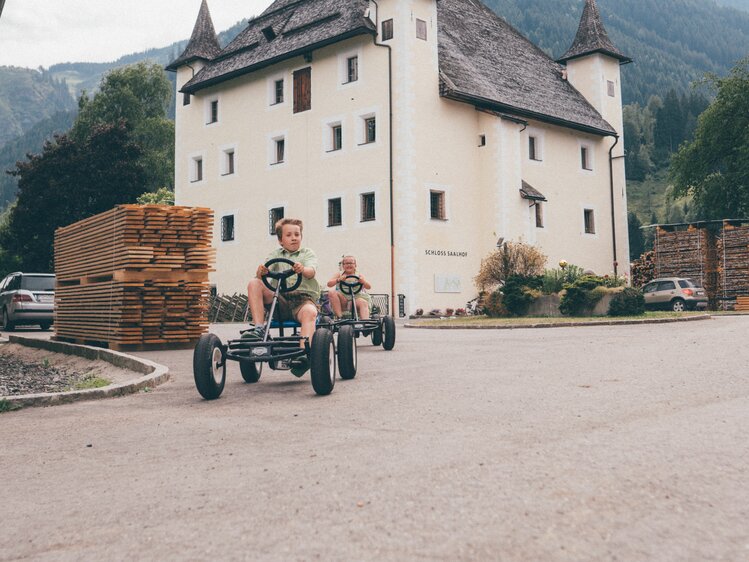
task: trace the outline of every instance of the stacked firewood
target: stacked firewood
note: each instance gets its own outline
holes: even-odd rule
[[[209,209],[150,205],[120,205],[111,210],[57,230],[55,236],[55,269],[57,280],[55,299],[55,330],[57,339],[94,344],[104,344],[114,349],[142,349],[173,344],[192,344],[207,328],[207,312],[209,292],[208,276],[216,257],[212,246],[213,211]]]
[[[635,260],[631,266],[631,281],[633,287],[641,287],[650,281],[655,278],[656,263],[655,262],[655,251],[649,251],[642,254],[639,259]]]
[[[749,295],[749,225],[744,226],[725,223],[723,230],[723,235],[718,244],[718,255],[722,268],[722,278],[721,289],[724,297],[731,298]]]
[[[687,231],[668,231],[657,227],[655,243],[656,263],[656,277],[680,277],[692,279],[702,284],[707,268],[708,233],[706,229],[699,229],[691,227]]]

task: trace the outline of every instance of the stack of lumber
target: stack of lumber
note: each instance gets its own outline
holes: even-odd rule
[[[702,283],[706,267],[708,243],[708,232],[704,229],[697,229],[691,226],[689,230],[669,232],[661,228],[656,229],[656,241],[655,245],[656,259],[656,273],[658,277],[682,277],[696,280]]]
[[[632,264],[631,269],[631,275],[632,285],[635,287],[641,287],[656,277],[655,271],[656,269],[656,260],[654,251],[649,251],[642,254],[639,259],[635,260]]]
[[[718,245],[719,257],[722,268],[722,285],[723,296],[730,298],[749,295],[749,225],[743,226],[724,223],[723,235]],[[737,307],[740,305],[737,299]]]
[[[744,312],[749,312],[749,297],[737,297],[735,306],[734,310]]]
[[[114,349],[145,349],[180,344],[193,344],[207,329],[207,312],[209,293],[208,277],[215,259],[215,250],[211,248],[213,213],[211,209],[146,205],[120,205],[111,210],[59,229],[55,232],[55,271],[58,278],[55,299],[55,329],[57,339],[94,344],[105,344]]]

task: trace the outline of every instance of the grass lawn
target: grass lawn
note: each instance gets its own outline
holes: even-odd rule
[[[420,326],[478,326],[482,327],[501,326],[525,326],[545,324],[556,324],[595,323],[609,324],[613,322],[625,322],[649,320],[659,320],[700,316],[705,316],[705,312],[685,312],[681,313],[665,311],[647,312],[643,315],[635,316],[611,317],[594,317],[590,316],[580,317],[530,317],[508,318],[491,318],[484,316],[471,316],[454,318],[434,319],[411,321],[412,324]]]

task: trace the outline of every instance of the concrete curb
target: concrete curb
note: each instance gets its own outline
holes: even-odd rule
[[[168,367],[143,359],[110,350],[68,343],[9,335],[9,342],[30,347],[77,356],[92,360],[100,360],[105,361],[115,366],[141,373],[142,377],[123,383],[119,383],[100,388],[54,393],[45,393],[0,397],[0,400],[6,401],[13,407],[46,406],[64,404],[79,401],[115,397],[134,393],[146,388],[153,388],[168,381],[170,377]]]
[[[712,315],[702,315],[680,318],[647,319],[637,320],[619,320],[586,321],[565,323],[559,322],[531,324],[523,325],[519,324],[513,325],[446,325],[442,326],[432,325],[427,326],[409,323],[405,324],[405,328],[424,329],[439,329],[448,330],[463,329],[468,330],[485,329],[500,330],[544,328],[581,327],[625,325],[654,324],[707,320],[713,319]]]

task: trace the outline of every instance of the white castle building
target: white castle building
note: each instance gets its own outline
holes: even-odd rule
[[[594,0],[586,0],[579,30],[569,51],[555,62],[478,0],[277,0],[224,48],[220,47],[204,0],[191,38],[183,54],[166,68],[177,73],[176,150],[176,202],[181,205],[212,207],[216,213],[217,272],[212,277],[220,293],[242,292],[258,264],[277,243],[271,227],[282,216],[304,219],[304,244],[318,252],[321,281],[332,276],[342,255],[354,254],[376,293],[405,294],[406,309],[460,307],[477,293],[473,281],[481,261],[502,240],[537,244],[549,258],[549,268],[562,259],[600,273],[629,273],[620,66],[631,61],[610,42]]]

